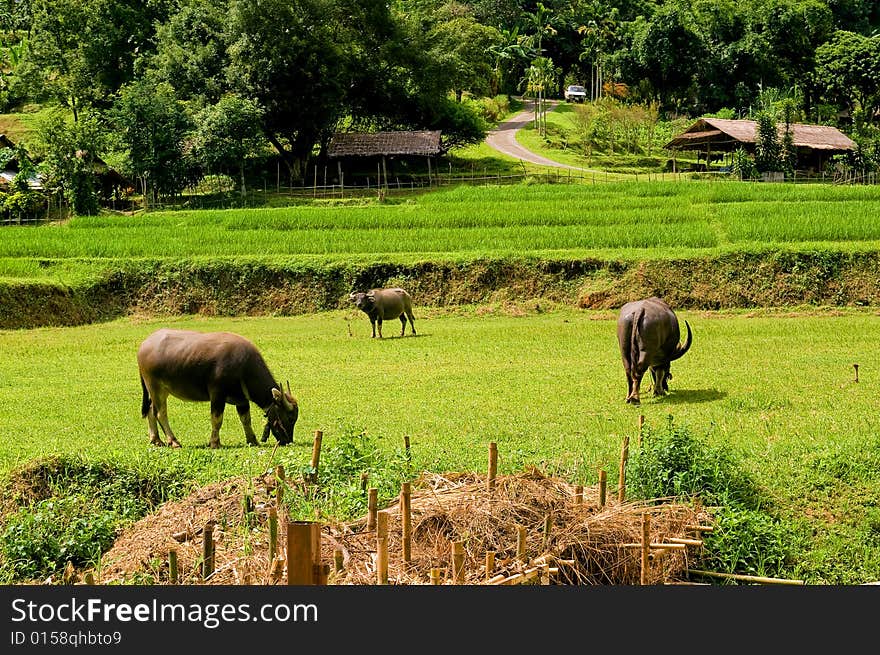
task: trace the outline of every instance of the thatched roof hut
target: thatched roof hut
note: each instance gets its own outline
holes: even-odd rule
[[[430,178],[431,159],[444,153],[440,130],[423,130],[419,131],[394,131],[370,133],[337,133],[331,138],[327,154],[329,159],[336,161],[340,180],[343,179],[343,162],[352,174],[358,171],[377,170],[378,182],[383,175],[387,186],[388,162],[400,161],[405,168],[414,159],[425,159]]]
[[[686,130],[676,136],[663,147],[669,150],[694,150],[700,153],[709,153],[732,152],[740,148],[754,154],[757,138],[757,122],[753,120],[740,120],[709,118],[700,118]],[[831,156],[848,152],[855,148],[855,143],[836,128],[829,126],[794,123],[791,127],[794,145],[797,150],[799,167],[819,169]],[[779,124],[779,134],[781,139],[785,129],[784,125]]]
[[[328,157],[333,158],[388,156],[435,156],[443,153],[440,141],[441,131],[403,131],[368,133],[337,133],[332,137],[328,151]]]

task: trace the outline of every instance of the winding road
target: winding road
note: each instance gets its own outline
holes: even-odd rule
[[[551,167],[587,171],[592,169],[582,168],[561,163],[539,155],[523,147],[516,139],[516,131],[529,124],[534,118],[534,100],[525,100],[524,109],[507,120],[501,123],[489,132],[485,142],[492,148],[506,155],[534,164]],[[547,100],[551,111],[558,105],[559,101]]]

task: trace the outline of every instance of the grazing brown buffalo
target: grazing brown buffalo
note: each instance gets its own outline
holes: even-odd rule
[[[654,396],[661,396],[668,392],[668,380],[672,378],[670,363],[684,355],[692,345],[692,331],[686,320],[687,338],[683,345],[679,343],[680,331],[677,317],[668,304],[659,298],[653,297],[647,299],[629,302],[622,307],[617,322],[617,334],[622,359],[627,378],[628,388],[626,403],[640,404],[640,386],[643,375],[650,369],[652,375]]]
[[[382,339],[382,326],[383,320],[390,320],[399,318],[402,323],[400,337],[404,336],[407,320],[409,319],[412,335],[416,334],[412,309],[412,301],[410,296],[403,288],[388,288],[386,289],[372,289],[367,292],[354,292],[350,294],[350,301],[369,316],[372,327],[372,337],[376,337],[376,327],[378,322],[378,336]]]
[[[212,432],[209,444],[211,448],[220,448],[219,433],[226,403],[235,405],[249,445],[258,445],[251,423],[250,406],[251,401],[262,409],[267,420],[262,437],[265,442],[271,430],[280,445],[292,444],[294,426],[298,417],[298,404],[288,388],[287,392],[276,382],[262,356],[253,343],[241,336],[227,332],[204,333],[185,330],[159,329],[148,336],[139,347],[137,357],[143,394],[142,414],[148,421],[149,437],[153,445],[164,445],[158,434],[157,424],[161,426],[170,447],[181,447],[168,422],[167,401],[169,394],[186,401],[210,402]]]

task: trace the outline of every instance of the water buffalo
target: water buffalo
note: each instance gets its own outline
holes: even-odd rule
[[[628,382],[627,403],[638,405],[640,401],[639,393],[642,376],[650,369],[653,381],[653,396],[661,396],[668,392],[668,380],[672,378],[670,363],[684,355],[692,345],[692,331],[686,320],[687,336],[684,344],[679,343],[680,331],[677,317],[668,304],[658,297],[650,298],[626,303],[621,309],[617,323],[617,334],[622,359]]]
[[[412,309],[412,303],[410,295],[403,288],[389,288],[385,289],[372,289],[367,292],[352,292],[349,300],[369,316],[372,326],[372,337],[376,337],[376,327],[378,322],[378,336],[382,339],[382,326],[383,320],[390,320],[399,318],[402,323],[400,337],[404,336],[407,320],[409,319],[412,335],[416,334]]]
[[[170,447],[181,447],[168,422],[167,401],[169,394],[186,401],[210,402],[212,432],[209,444],[211,448],[220,448],[219,433],[226,403],[235,405],[249,445],[258,445],[251,423],[250,406],[251,401],[262,409],[267,420],[261,439],[266,441],[271,430],[280,445],[292,444],[294,426],[298,417],[298,404],[288,388],[286,392],[274,378],[257,348],[252,342],[237,334],[226,332],[203,333],[189,330],[160,329],[147,336],[136,353],[143,394],[141,415],[148,420],[149,437],[153,445],[163,445],[158,433],[157,424],[161,426]]]

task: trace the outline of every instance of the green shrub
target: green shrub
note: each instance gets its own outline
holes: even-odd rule
[[[706,535],[696,568],[720,572],[772,577],[786,577],[787,570],[800,546],[799,534],[792,524],[775,517],[762,502],[757,486],[743,469],[731,451],[723,448],[711,448],[693,436],[687,427],[675,425],[671,416],[666,425],[657,430],[644,427],[642,448],[630,459],[627,486],[633,496],[644,499],[699,496],[705,506],[711,506],[714,530]]]
[[[95,508],[91,498],[77,495],[39,501],[32,507],[20,510],[8,519],[0,541],[4,563],[0,577],[12,580],[23,580],[40,578],[61,571],[69,560],[75,567],[93,564],[104,550],[110,549],[115,537],[118,518],[114,512]]]
[[[104,551],[112,546],[117,530],[149,513],[164,501],[181,496],[190,489],[190,478],[182,467],[158,468],[152,463],[121,465],[111,461],[87,461],[71,456],[39,459],[11,474],[0,486],[0,491],[10,509],[6,511],[0,536],[0,581],[10,582],[43,578],[61,572],[68,561],[77,567],[93,565]]]
[[[705,570],[768,577],[791,577],[790,567],[801,544],[800,535],[792,524],[763,512],[734,507],[722,506],[713,511],[713,532],[703,535],[704,544],[699,560],[699,567]]]
[[[721,448],[710,448],[691,434],[687,426],[677,426],[670,415],[665,426],[655,430],[645,425],[643,435],[643,447],[630,458],[627,486],[634,496],[644,499],[689,496],[699,496],[705,504],[731,503],[742,506],[756,506],[759,501],[755,484],[739,466],[732,452]]]
[[[321,452],[319,476],[321,485],[309,489],[307,494],[289,496],[291,515],[314,519],[316,509],[321,515],[348,520],[364,515],[368,509],[368,487],[376,488],[379,502],[383,503],[396,497],[403,481],[411,479],[409,454],[401,447],[390,454],[375,443],[365,430],[343,425],[339,431],[340,435],[329,448]],[[298,467],[302,475],[315,474],[310,465]],[[292,461],[284,465],[286,470],[296,470],[296,466]]]

